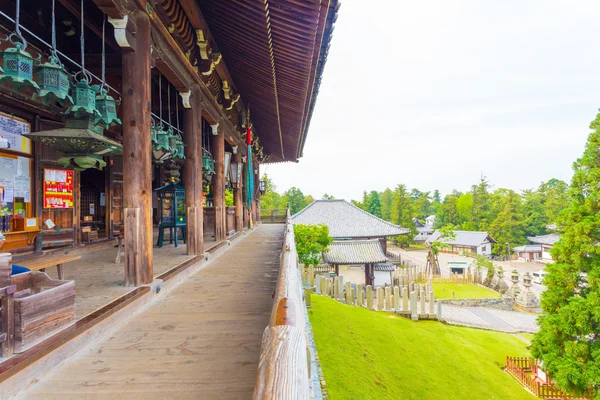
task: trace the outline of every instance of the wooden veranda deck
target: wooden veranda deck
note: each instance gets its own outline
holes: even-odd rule
[[[252,399],[263,331],[269,323],[278,271],[284,231],[284,225],[262,225],[222,255],[179,285],[162,294],[138,314],[91,346],[80,351],[21,395],[22,399],[177,399]]]

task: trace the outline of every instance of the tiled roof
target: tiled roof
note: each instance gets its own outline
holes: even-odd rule
[[[329,250],[323,254],[323,258],[326,263],[336,265],[367,264],[383,263],[388,260],[381,247],[379,240],[376,239],[372,240],[347,240],[335,241],[329,246]]]
[[[450,245],[465,246],[478,246],[482,244],[486,241],[490,243],[498,243],[486,232],[464,231],[454,231],[455,239],[451,240],[443,240],[443,242]],[[426,243],[432,243],[440,237],[440,233],[437,229],[426,241]]]
[[[526,245],[513,248],[514,252],[538,252],[542,251],[542,248],[540,244],[528,244],[530,245]]]
[[[541,244],[552,245],[559,241],[560,237],[558,234],[549,234],[547,235],[528,237],[528,240],[533,243]]]
[[[395,236],[406,234],[410,231],[379,218],[344,200],[317,200],[292,217],[294,224],[326,224],[329,228],[330,236],[334,238],[369,238]]]
[[[396,270],[396,266],[393,264],[381,263],[383,264],[374,264],[373,268],[375,272],[376,271],[379,271],[392,272]]]

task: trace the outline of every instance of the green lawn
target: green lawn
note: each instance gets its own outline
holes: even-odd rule
[[[474,284],[462,283],[441,283],[433,281],[434,294],[437,299],[447,299],[452,298],[452,291],[454,291],[456,299],[466,299],[489,298],[501,298],[500,294],[491,290]]]
[[[515,380],[501,369],[505,364],[505,356],[529,356],[525,343],[520,339],[511,335],[482,330],[451,326],[433,321],[414,322],[391,313],[372,311],[342,304],[330,298],[312,296],[313,306],[309,313],[329,395],[331,400],[444,399],[469,399],[536,400]]]

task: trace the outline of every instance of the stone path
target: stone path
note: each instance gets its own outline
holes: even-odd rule
[[[277,281],[284,229],[284,225],[261,225],[253,232],[180,285],[163,294],[144,310],[88,348],[83,349],[23,393],[21,399],[101,400],[216,399],[251,399],[253,393],[263,331],[268,324],[273,302],[272,296]]]
[[[442,309],[442,319],[449,324],[456,325],[475,327],[510,333],[524,332],[533,333],[538,331],[538,327],[536,321],[538,315],[512,311],[507,311],[484,307],[464,307],[444,305]]]

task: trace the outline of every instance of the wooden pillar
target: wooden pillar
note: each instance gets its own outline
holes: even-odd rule
[[[243,191],[241,182],[238,187],[234,189],[234,195],[235,217],[235,228],[237,232],[241,232],[243,229]],[[238,147],[237,153],[233,157],[235,163],[242,163],[242,157],[240,149]],[[237,179],[242,180],[241,176]]]
[[[203,253],[203,246],[204,242],[203,231],[202,176],[202,157],[201,102],[201,94],[199,86],[195,85],[192,89],[192,95],[190,99],[189,108],[185,108],[183,113],[184,125],[184,137],[186,142],[185,151],[185,168],[184,183],[186,190],[187,228],[187,255],[199,255]]]
[[[122,84],[123,156],[125,227],[125,286],[137,286],[150,283],[153,279],[152,215],[151,158],[150,116],[151,91],[150,82],[150,51],[151,47],[149,18],[145,13],[139,12],[134,16],[136,28],[136,51],[122,51]]]
[[[215,174],[213,178],[213,191],[214,199],[215,221],[215,240],[217,243],[226,239],[226,218],[225,195],[224,197],[225,187],[224,160],[224,132],[222,127],[218,131],[218,135],[213,136],[212,145],[212,153],[215,160]]]
[[[256,200],[255,214],[256,220],[255,218],[256,223],[259,223],[261,219],[260,218],[260,199],[261,195],[260,190],[260,165],[255,156],[256,164],[256,168],[258,172],[255,176],[255,186]]]

